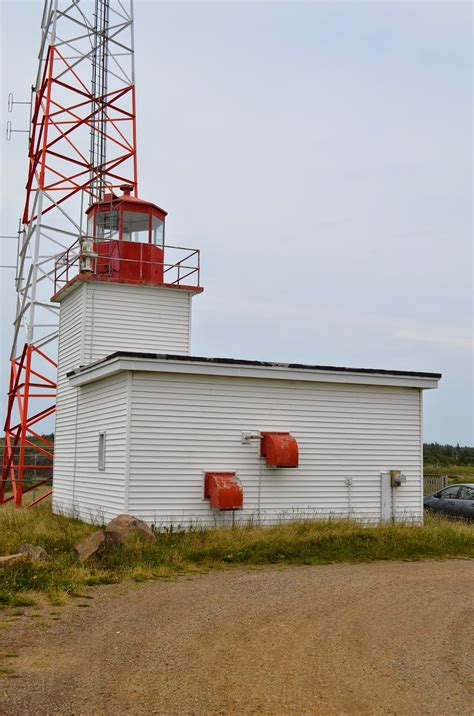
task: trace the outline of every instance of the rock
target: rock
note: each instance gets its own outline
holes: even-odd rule
[[[32,561],[51,561],[51,558],[44,548],[40,546],[25,543],[20,546],[18,552],[26,554],[28,558]]]
[[[122,544],[126,544],[130,536],[134,534],[140,534],[147,542],[152,543],[156,541],[156,536],[148,525],[143,521],[130,515],[123,515],[118,516],[109,522],[105,528],[105,532],[113,537],[114,540]]]
[[[100,530],[79,541],[73,548],[81,561],[86,561],[93,558],[102,556],[111,550],[115,545],[119,544],[126,545],[128,540],[131,535],[139,535],[150,543],[154,542],[156,538],[150,527],[143,521],[128,515],[120,515],[110,521],[104,530]]]
[[[86,561],[92,558],[99,557],[109,551],[113,544],[114,540],[102,530],[99,530],[76,543],[74,549],[81,561]]]
[[[26,560],[29,557],[24,553],[18,553],[4,556],[0,556],[0,567],[5,567],[20,561]]]

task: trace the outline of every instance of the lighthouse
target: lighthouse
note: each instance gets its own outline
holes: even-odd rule
[[[60,305],[59,330],[57,407],[55,446],[53,503],[77,504],[78,461],[85,459],[85,452],[78,454],[78,431],[81,427],[81,392],[69,384],[68,373],[78,368],[99,362],[111,354],[121,351],[189,355],[191,346],[191,306],[193,297],[200,292],[200,250],[165,245],[166,211],[154,203],[132,196],[132,186],[123,185],[120,194],[105,193],[100,201],[91,204],[87,211],[87,231],[57,260],[55,272],[55,291],[52,301]],[[113,499],[113,483],[102,480],[95,491],[98,500]],[[111,420],[120,423],[125,407],[121,402]],[[113,455],[114,445],[109,429],[107,451]],[[98,400],[96,409],[99,413],[103,408]]]
[[[151,285],[163,285],[165,278],[164,255],[164,235],[166,211],[156,205],[132,196],[132,186],[125,185],[121,187],[124,195],[117,197],[111,193],[105,194],[103,200],[92,204],[87,211],[87,248],[90,254],[89,263],[84,239],[82,243],[82,259],[81,272],[90,271],[97,279],[126,283],[141,283]],[[91,259],[96,259],[95,267]]]
[[[21,506],[27,451],[36,450],[49,463],[37,466],[49,470],[54,448],[39,426],[56,411],[52,500],[52,510],[97,523],[128,512],[160,528],[246,524],[338,516],[369,522],[392,520],[423,522],[423,391],[436,388],[441,375],[423,372],[337,366],[308,364],[255,361],[250,358],[196,356],[191,353],[191,312],[194,295],[202,293],[199,250],[170,245],[166,233],[167,211],[138,195],[137,139],[132,1],[83,3],[59,1],[44,14],[38,71],[33,92],[25,203],[18,245],[17,310],[14,325],[0,497],[0,504],[12,498]],[[54,281],[53,305],[48,305],[38,288]],[[292,342],[295,326],[280,319],[279,328]],[[76,214],[86,196],[91,200],[84,217]],[[58,337],[58,383],[50,373],[56,366],[55,345]],[[12,484],[12,497],[5,498],[7,479]]]
[[[188,354],[190,350],[191,301],[194,295],[201,292],[199,250],[165,245],[165,224],[167,212],[154,203],[131,196],[132,186],[124,185],[120,196],[107,192],[101,201],[93,203],[87,211],[87,233],[79,238],[57,262],[53,301],[61,304],[60,315],[66,317],[81,299],[81,319],[77,325],[81,338],[81,364],[103,358],[111,349],[118,350],[128,349]]]
[[[57,262],[55,302],[60,304],[58,388],[52,510],[97,523],[127,512],[161,529],[255,523],[269,524],[285,520],[323,518],[329,515],[373,522],[391,520],[422,522],[422,391],[437,387],[439,374],[269,362],[191,355],[191,302],[201,290],[199,250],[169,246],[165,237],[166,210],[132,195],[132,187],[123,185],[120,194],[107,193],[87,209],[87,230]],[[395,470],[401,476],[395,486],[391,477]]]

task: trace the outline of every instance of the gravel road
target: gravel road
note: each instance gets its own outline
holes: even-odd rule
[[[310,714],[314,715],[474,714],[473,668],[474,562],[452,560],[439,562],[394,563],[230,570],[164,583],[101,587],[87,592],[93,599],[80,598],[59,609],[48,607],[35,618],[25,614],[0,633],[0,665],[9,664],[15,672],[0,679],[0,713],[11,715],[167,714]]]

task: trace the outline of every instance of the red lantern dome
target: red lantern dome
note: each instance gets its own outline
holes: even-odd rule
[[[94,252],[97,256],[95,269],[95,273],[102,278],[108,276],[112,280],[157,284],[162,284],[164,279],[164,231],[166,212],[155,204],[137,198],[131,195],[132,187],[127,185],[121,187],[123,195],[117,198],[113,193],[105,194],[103,200],[92,204],[87,211],[87,236],[93,239]]]
[[[199,250],[175,246],[165,246],[165,221],[167,212],[155,204],[132,196],[132,187],[124,184],[121,197],[109,192],[87,209],[87,231],[57,260],[55,268],[55,296],[78,279],[181,288],[195,292],[203,291],[199,284],[200,274]]]
[[[167,212],[151,202],[145,201],[131,195],[132,187],[124,184],[121,188],[124,194],[118,198],[113,193],[105,194],[102,200],[91,205],[86,213],[88,217],[87,234],[97,242],[115,240],[139,243],[146,243],[164,247],[164,228]]]

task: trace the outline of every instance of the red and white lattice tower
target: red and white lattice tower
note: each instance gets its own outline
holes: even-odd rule
[[[82,233],[82,220],[87,206],[102,199],[105,193],[126,183],[137,194],[136,137],[133,34],[133,0],[45,0],[38,70],[32,91],[26,195],[19,239],[16,278],[17,304],[10,361],[10,373],[0,494],[0,504],[12,500],[20,507],[24,492],[48,481],[53,457],[53,442],[43,435],[42,428],[55,412],[58,306],[49,302],[57,259]]]

